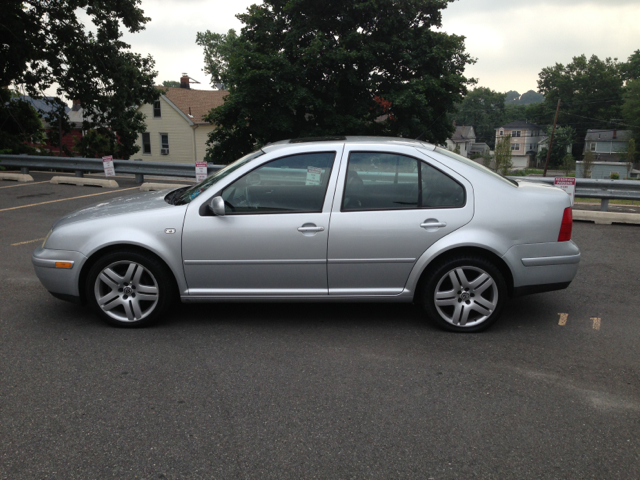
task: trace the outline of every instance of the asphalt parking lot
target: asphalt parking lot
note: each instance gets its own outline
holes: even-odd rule
[[[640,256],[638,252],[640,225],[599,225],[575,222],[573,237],[583,252],[578,276],[567,290],[514,299],[508,303],[499,322],[487,332],[468,336],[443,332],[424,320],[421,309],[411,305],[347,304],[223,304],[181,305],[155,328],[126,330],[107,327],[87,309],[55,299],[41,286],[32,269],[30,255],[58,217],[89,204],[138,190],[132,178],[120,178],[117,190],[47,183],[52,174],[33,173],[35,183],[0,182],[0,479],[85,479],[314,478],[377,479],[544,478],[640,478]]]

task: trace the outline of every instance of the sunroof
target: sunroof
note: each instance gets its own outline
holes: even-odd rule
[[[290,143],[304,143],[310,142],[333,141],[342,141],[346,140],[346,136],[324,136],[322,137],[310,137],[294,139],[290,140]]]

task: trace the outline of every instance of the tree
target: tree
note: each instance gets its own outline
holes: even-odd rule
[[[631,138],[628,143],[627,151],[625,155],[626,160],[627,164],[627,178],[630,178],[630,173],[634,166],[635,157],[636,153],[636,148],[635,139]]]
[[[464,49],[464,38],[436,30],[441,24],[441,12],[451,0],[357,0],[349,2],[320,2],[309,0],[266,0],[263,4],[250,6],[246,13],[236,16],[245,24],[239,36],[231,31],[224,35],[207,32],[198,35],[199,44],[205,45],[205,70],[212,75],[212,81],[224,83],[229,90],[224,104],[211,112],[207,119],[217,127],[209,136],[209,154],[219,162],[227,162],[265,143],[288,138],[336,135],[383,135],[422,138],[442,145],[454,130],[445,116],[462,98],[470,81],[463,76],[465,66],[473,61]]]
[[[567,149],[572,146],[575,140],[575,131],[572,127],[568,126],[567,127],[557,126],[554,133],[553,142],[551,149],[551,153],[549,157],[549,166],[562,167],[567,153]],[[544,164],[547,158],[548,146],[540,150],[537,156],[538,162]],[[552,131],[552,124],[546,127],[546,143],[548,145]]]
[[[539,73],[538,88],[539,92],[545,96],[544,106],[548,112],[555,112],[558,99],[562,100],[558,124],[563,125],[574,125],[578,137],[573,149],[574,156],[581,155],[584,148],[584,139],[588,128],[608,129],[612,126],[611,120],[620,119],[620,107],[622,103],[623,81],[618,62],[609,58],[601,60],[595,55],[588,60],[585,55],[581,55],[565,66],[561,64],[545,68]]]
[[[496,145],[495,152],[495,170],[503,175],[507,175],[513,166],[512,162],[511,135],[507,135],[500,138]]]
[[[13,85],[33,97],[42,96],[44,91],[56,84],[57,94],[81,101],[85,117],[92,120],[84,122],[83,129],[108,128],[110,153],[125,159],[138,150],[135,143],[139,133],[145,131],[144,116],[136,111],[140,104],[153,102],[160,94],[154,86],[154,60],[149,56],[143,57],[130,51],[130,46],[121,41],[121,26],[133,33],[142,30],[149,20],[139,7],[140,0],[105,0],[94,2],[87,0],[71,1],[7,0],[3,3],[2,18],[0,22],[0,44],[5,45],[0,51],[0,85]],[[92,22],[95,33],[87,29],[79,18],[80,11]]]
[[[587,150],[583,158],[583,167],[582,174],[583,178],[590,178],[591,176],[591,172],[595,159],[594,155],[591,151]]]
[[[163,81],[162,84],[165,87],[173,87],[177,88],[180,87],[180,82],[167,80],[168,81]]]
[[[0,88],[0,153],[9,154],[35,153],[35,149],[30,145],[39,144],[43,139],[43,134],[42,123],[37,111],[27,102],[19,98],[19,95],[6,88]]]
[[[631,80],[640,79],[640,50],[637,50],[629,57],[627,62],[621,65],[621,69],[625,80]]]
[[[625,122],[632,131],[634,138],[634,143],[637,144],[640,142],[640,78],[638,78],[627,82],[624,95],[624,103],[622,107],[622,114]],[[638,151],[633,156],[632,162],[638,162]]]
[[[477,141],[481,142],[485,142],[493,149],[495,145],[495,128],[499,127],[503,122],[505,113],[505,94],[497,92],[485,87],[479,87],[470,91],[465,97],[461,104],[458,105],[458,111],[452,115],[457,125],[466,125],[473,126],[476,134]]]
[[[561,164],[562,169],[565,174],[565,176],[569,176],[570,173],[575,170],[575,160],[573,156],[569,153],[567,153],[563,158]]]

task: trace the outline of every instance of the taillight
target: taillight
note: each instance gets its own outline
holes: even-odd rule
[[[571,240],[572,228],[572,211],[571,207],[567,207],[564,211],[562,222],[558,238],[558,242],[568,241]]]

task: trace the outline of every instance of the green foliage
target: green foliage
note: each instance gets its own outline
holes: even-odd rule
[[[100,131],[96,130],[92,130],[88,132],[80,139],[76,143],[74,147],[77,152],[81,157],[92,158],[100,158],[107,155],[110,155],[111,144],[112,140],[108,130],[106,129],[100,129]]]
[[[602,129],[611,128],[609,120],[620,118],[620,107],[622,103],[623,79],[618,62],[607,57],[603,62],[595,55],[588,59],[584,55],[573,58],[572,62],[566,65],[556,64],[552,67],[545,68],[539,73],[538,89],[545,97],[544,105],[549,112],[555,112],[558,99],[562,101],[558,125],[576,124],[576,143],[573,150],[574,155],[579,155],[583,152],[584,139],[588,128]]]
[[[631,138],[628,143],[627,150],[625,154],[625,158],[627,163],[627,177],[630,177],[631,170],[633,169],[636,156],[636,143],[634,138]]]
[[[492,158],[489,152],[487,150],[482,156],[483,161],[482,162],[483,166],[490,168]]]
[[[476,140],[479,142],[486,142],[492,149],[495,145],[495,130],[500,124],[504,122],[505,110],[505,94],[497,92],[485,87],[479,87],[470,91],[465,97],[461,104],[458,105],[458,111],[452,116],[457,125],[466,125],[473,126],[476,134]]]
[[[496,145],[495,152],[495,171],[500,173],[505,176],[509,174],[510,170],[513,166],[512,162],[511,139],[511,135],[507,135],[500,138]]]
[[[561,165],[562,169],[565,174],[565,176],[569,176],[571,172],[575,171],[575,165],[576,165],[574,157],[570,154],[566,154],[562,159]]]
[[[162,84],[165,87],[170,87],[179,88],[180,86],[180,82],[176,81],[166,80],[168,81],[163,81]]]
[[[628,81],[625,88],[624,99],[624,103],[622,109],[623,118],[627,124],[632,125],[631,129],[633,133],[634,141],[634,146],[640,142],[640,78]],[[630,162],[636,163],[640,161],[640,154],[634,149],[633,155],[627,155],[627,161]]]
[[[619,173],[617,172],[611,172],[610,174],[610,178],[615,180],[619,180]]]
[[[43,141],[43,135],[42,122],[36,110],[27,102],[17,97],[15,93],[5,88],[0,88],[0,139],[0,152],[8,154],[36,153],[33,145],[37,145]]]
[[[582,172],[583,178],[590,178],[591,176],[591,172],[595,159],[595,158],[594,154],[590,151],[586,151],[586,152],[583,158],[583,170]]]
[[[637,50],[629,57],[627,62],[621,65],[623,76],[626,80],[640,79],[640,50]]]
[[[554,167],[559,167],[563,168],[564,161],[567,154],[567,148],[573,144],[576,138],[576,130],[569,126],[565,127],[557,126],[554,133],[553,143],[551,149],[551,154],[549,157],[549,166]],[[546,129],[547,140],[546,141],[547,146],[541,149],[537,155],[538,162],[544,164],[546,161],[549,141],[553,127],[551,124]]]
[[[145,130],[144,117],[133,114],[140,104],[153,102],[160,94],[154,87],[154,60],[149,56],[143,57],[130,51],[130,46],[121,40],[122,27],[132,33],[140,31],[149,20],[139,7],[140,0],[104,0],[97,2],[82,0],[78,2],[26,0],[4,0],[0,27],[0,44],[6,46],[0,59],[0,85],[14,84],[33,97],[42,96],[42,92],[56,83],[58,94],[81,101],[85,118],[92,119],[85,122],[84,129],[108,128],[117,133],[120,140],[113,133],[109,153],[126,158],[137,151],[135,144],[138,134]],[[84,27],[85,18],[93,23],[93,32]]]
[[[309,0],[267,0],[262,4],[253,6],[237,17],[245,24],[239,36],[230,31],[225,35],[206,32],[198,34],[198,43],[205,48],[205,71],[211,74],[214,83],[224,83],[230,92],[223,105],[210,113],[207,119],[217,126],[208,139],[209,155],[219,161],[228,162],[266,143],[288,138],[334,135],[383,135],[422,138],[442,145],[453,130],[445,114],[461,101],[470,81],[464,77],[464,67],[473,61],[464,49],[464,38],[437,30],[441,25],[441,12],[451,0],[408,0],[399,5],[396,0],[356,0],[349,2],[320,2]]]
[[[457,154],[460,154],[460,144],[458,143],[456,143],[453,152]]]
[[[536,103],[540,103],[544,101],[544,96],[532,90],[530,90],[521,95],[515,91],[510,91],[506,93],[505,104],[510,105],[510,104],[517,105],[526,105]]]

